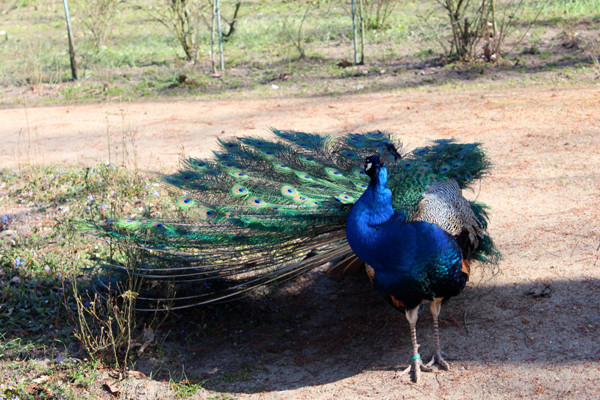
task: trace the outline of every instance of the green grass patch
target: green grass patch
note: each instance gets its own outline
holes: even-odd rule
[[[338,91],[334,82],[322,84],[323,80],[334,81],[339,78],[339,72],[331,67],[342,60],[353,60],[352,25],[347,2],[331,1],[310,9],[301,25],[307,3],[291,3],[281,0],[269,2],[243,2],[234,34],[224,42],[226,72],[216,78],[212,77],[210,31],[207,23],[198,23],[198,57],[195,63],[188,62],[176,37],[156,20],[156,10],[165,5],[159,0],[120,3],[105,43],[94,43],[84,24],[86,18],[76,6],[71,11],[76,53],[79,67],[79,80],[75,83],[70,82],[70,70],[62,3],[45,0],[19,1],[5,16],[0,37],[0,84],[11,94],[0,99],[3,103],[14,104],[22,102],[27,93],[15,96],[14,88],[31,87],[36,94],[31,101],[54,102],[129,101],[142,98],[181,96],[200,97],[239,95],[241,91],[254,96],[267,96],[276,94],[263,87],[267,79],[262,74],[290,75],[290,89],[285,95],[325,94]],[[366,63],[388,71],[397,70],[398,61],[413,58],[434,61],[447,49],[450,32],[446,16],[434,0],[421,2],[398,2],[382,28],[365,30]],[[541,48],[542,35],[549,29],[559,29],[561,24],[577,24],[578,20],[595,21],[600,20],[600,0],[525,2],[517,11],[513,1],[497,1],[498,19],[514,12],[509,41],[524,37],[525,43],[519,48]],[[224,2],[222,11],[226,19],[233,15],[233,2]],[[176,82],[181,73],[191,78],[182,85]],[[379,83],[363,90],[379,90],[387,85]],[[45,85],[56,86],[58,90],[45,90]],[[304,60],[299,59],[301,50],[307,55]],[[204,20],[211,16],[204,9]]]

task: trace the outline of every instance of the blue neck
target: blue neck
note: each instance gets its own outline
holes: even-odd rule
[[[374,174],[368,187],[362,195],[353,206],[349,214],[346,225],[346,230],[348,241],[353,249],[363,248],[366,250],[378,241],[380,232],[378,226],[388,221],[393,217],[394,213],[392,206],[392,196],[391,192],[387,187],[387,169],[382,165]],[[360,258],[360,250],[355,251]]]
[[[371,178],[369,186],[357,203],[362,202],[361,206],[367,207],[370,211],[368,221],[364,221],[371,225],[377,225],[387,221],[393,216],[394,212],[392,205],[392,195],[387,186],[387,170],[385,166],[381,166]]]

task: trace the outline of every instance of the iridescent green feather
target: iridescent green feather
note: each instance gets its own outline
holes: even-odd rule
[[[160,280],[182,282],[227,280],[220,289],[199,290],[186,304],[199,304],[229,297],[269,281],[292,277],[310,268],[350,255],[344,232],[345,220],[353,202],[357,200],[370,182],[361,165],[366,157],[375,154],[386,156],[394,207],[409,218],[416,211],[426,189],[432,182],[455,179],[463,189],[483,175],[490,166],[478,144],[458,144],[448,140],[441,140],[403,155],[400,147],[389,134],[381,131],[332,137],[293,131],[272,130],[279,140],[247,137],[219,140],[220,149],[210,161],[193,158],[185,159],[181,170],[163,178],[169,185],[184,193],[175,202],[184,216],[178,220],[144,221],[120,219],[98,226],[82,223],[81,228],[111,238],[135,243],[151,256],[144,263],[144,276]],[[497,260],[497,251],[487,236],[481,240],[476,257],[488,262]],[[471,203],[474,213],[485,228],[487,217],[483,205]],[[112,263],[109,268],[120,270],[123,266]]]

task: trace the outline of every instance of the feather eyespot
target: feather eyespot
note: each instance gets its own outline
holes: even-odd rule
[[[254,197],[247,199],[247,204],[252,207],[257,208],[261,208],[266,206],[269,205],[259,198],[255,197]]]
[[[136,228],[140,226],[140,222],[129,219],[123,219],[116,221],[116,225],[121,228],[130,229]]]
[[[274,157],[275,153],[275,152],[269,149],[259,149],[259,152],[263,154],[265,156],[270,159]]]
[[[277,163],[273,163],[275,169],[281,171],[286,172],[290,171],[290,166],[289,168],[286,164],[275,162]]]
[[[220,165],[226,168],[235,168],[236,166],[236,164],[232,162],[228,161],[222,161],[224,162],[220,162]]]
[[[248,190],[246,187],[239,185],[234,185],[231,190],[231,194],[235,196],[244,196],[248,194]]]
[[[167,226],[161,222],[159,221],[154,221],[156,222],[152,222],[151,227],[154,230],[163,233],[169,233],[169,230]]]
[[[231,170],[230,172],[229,170],[229,175],[237,179],[247,180],[249,177],[247,174],[240,170]]]
[[[281,189],[281,194],[286,197],[292,197],[298,194],[297,190],[294,187],[285,185]]]
[[[216,215],[214,210],[213,210],[209,208],[204,208],[200,210],[200,217],[205,220],[213,217]]]
[[[304,173],[298,172],[297,175],[300,179],[305,180],[312,180],[314,179],[310,176]]]
[[[343,176],[343,174],[339,171],[335,169],[331,168],[327,168],[325,169],[327,173],[327,174],[334,178],[344,177]]]
[[[195,200],[192,199],[184,196],[185,197],[180,197],[177,201],[177,206],[182,209],[188,209],[194,206],[195,204]]]
[[[344,204],[347,204],[353,202],[354,200],[352,197],[346,194],[340,194],[339,197],[336,197],[336,200]]]

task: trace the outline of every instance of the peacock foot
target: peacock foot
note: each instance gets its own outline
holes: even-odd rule
[[[421,371],[426,372],[430,372],[433,370],[428,366],[423,363],[420,357],[418,358],[411,357],[412,360],[411,365],[402,371],[398,371],[395,376],[396,378],[404,375],[410,372],[411,380],[416,384],[419,380],[421,375]]]
[[[426,364],[428,368],[429,367],[436,363],[444,370],[448,370],[451,368],[450,367],[449,363],[445,361],[444,357],[447,357],[443,352],[439,351],[435,351],[430,362]]]

